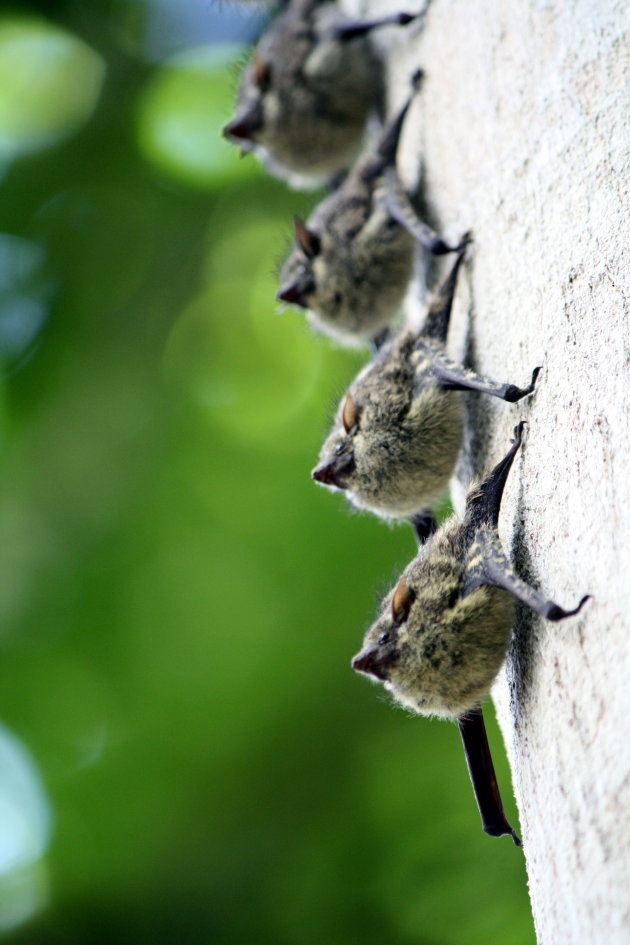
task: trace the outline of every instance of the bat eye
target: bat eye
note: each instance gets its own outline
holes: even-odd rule
[[[353,430],[358,427],[360,412],[352,395],[347,393],[342,412],[342,422],[346,433],[350,433]]]
[[[256,86],[263,92],[268,89],[271,81],[271,65],[261,57],[259,53],[255,51],[253,59],[253,76]]]
[[[377,641],[379,645],[383,645],[387,643],[390,637],[390,635],[389,631],[383,631],[379,636]]]
[[[316,233],[309,229],[303,221],[298,217],[294,216],[293,221],[296,240],[301,249],[308,258],[313,258],[319,254],[321,247],[320,237]]]
[[[392,597],[392,614],[394,621],[398,624],[404,622],[407,618],[412,604],[415,598],[415,593],[408,585],[404,577],[402,577],[397,584]]]

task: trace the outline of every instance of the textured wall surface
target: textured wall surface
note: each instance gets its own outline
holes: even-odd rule
[[[630,240],[628,185],[630,11],[624,0],[477,0],[432,0],[423,33],[411,26],[404,42],[392,38],[390,105],[395,106],[406,96],[408,75],[420,64],[428,73],[405,130],[400,167],[408,182],[414,179],[422,156],[427,199],[442,233],[452,238],[472,227],[476,241],[453,316],[450,351],[493,378],[524,384],[537,363],[543,366],[535,396],[515,406],[476,395],[466,397],[470,426],[453,496],[461,504],[466,481],[502,456],[516,420],[528,420],[527,439],[506,488],[500,531],[521,575],[563,605],[571,606],[587,591],[594,596],[580,616],[555,625],[520,610],[509,659],[493,691],[513,771],[538,938],[545,945],[620,944],[630,942],[630,744],[627,731],[630,708],[630,362],[628,247]],[[398,3],[375,0],[367,7],[371,12],[397,9]]]

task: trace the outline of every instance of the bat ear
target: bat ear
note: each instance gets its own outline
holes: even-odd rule
[[[308,258],[312,258],[319,254],[321,246],[320,237],[313,231],[308,229],[305,223],[298,217],[294,216],[293,221],[296,240],[302,250]]]
[[[271,84],[272,72],[272,68],[270,63],[262,58],[257,50],[254,54],[252,63],[253,67],[253,78],[256,85],[263,92],[267,90]]]
[[[398,625],[407,619],[411,606],[415,598],[415,593],[408,585],[403,575],[400,579],[394,591],[392,599],[392,618]]]
[[[346,433],[350,433],[358,424],[360,415],[360,411],[351,393],[347,393],[342,410],[342,422]]]

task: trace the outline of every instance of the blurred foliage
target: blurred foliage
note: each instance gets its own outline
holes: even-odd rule
[[[307,213],[312,198],[288,192],[218,138],[218,128],[230,115],[234,76],[226,64],[253,23],[235,4],[215,9],[233,26],[228,45],[199,47],[195,23],[207,15],[207,3],[69,2],[12,4],[0,17],[0,138],[4,163],[0,209],[0,530],[0,688],[4,728],[0,729],[0,928],[6,941],[28,945],[146,942],[295,945],[529,943],[533,941],[522,855],[508,840],[490,841],[481,831],[455,727],[408,717],[348,669],[376,600],[414,551],[412,532],[348,513],[343,501],[313,486],[308,477],[337,398],[365,356],[335,350],[292,312],[274,312],[274,268],[288,241],[291,213]],[[162,35],[166,7],[171,21],[187,10],[190,38],[156,60],[145,37]],[[500,781],[509,795],[509,776],[495,724],[489,726]]]
[[[7,160],[50,144],[82,123],[89,115],[99,94],[103,73],[103,64],[99,56],[73,36],[35,18],[7,17],[0,22],[0,159]]]

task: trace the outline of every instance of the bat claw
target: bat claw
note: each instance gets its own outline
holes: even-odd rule
[[[521,420],[514,428],[513,433],[512,444],[520,445],[522,441],[524,428],[527,426],[527,421]]]

